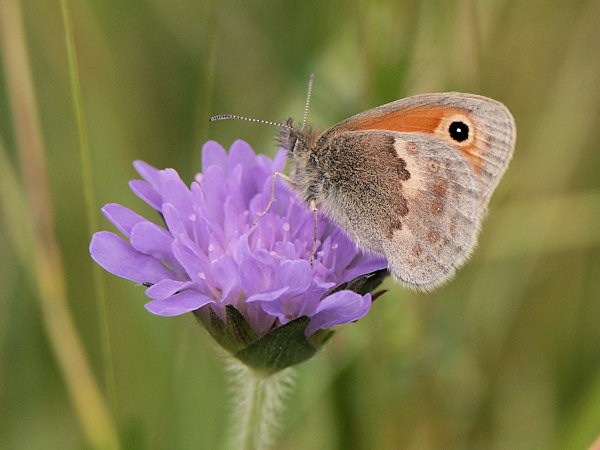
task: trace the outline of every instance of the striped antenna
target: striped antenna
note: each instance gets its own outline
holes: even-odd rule
[[[242,116],[230,114],[224,114],[220,115],[216,115],[209,118],[209,122],[213,122],[221,120],[234,119],[252,122],[263,124],[271,125],[286,129],[291,131],[296,138],[296,142],[292,151],[293,153],[298,142],[302,142],[306,146],[308,147],[308,145],[294,127],[287,123],[269,121],[260,119],[250,118]]]
[[[314,74],[311,74],[309,78],[307,97],[305,107],[304,115],[303,119],[302,128],[304,129],[306,125],[308,113],[309,104],[311,96],[314,76]]]
[[[221,120],[232,119],[242,120],[251,122],[260,123],[264,124],[277,126],[283,128],[295,131],[295,130],[292,126],[285,123],[280,122],[276,122],[259,119],[245,117],[237,115],[227,114],[222,115],[217,115],[210,118],[209,121],[212,122]]]

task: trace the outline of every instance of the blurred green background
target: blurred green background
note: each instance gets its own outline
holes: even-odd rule
[[[207,124],[212,114],[233,113],[271,120],[302,117],[308,76],[316,74],[309,121],[322,129],[365,109],[413,94],[454,90],[483,94],[506,103],[516,118],[518,136],[514,159],[492,200],[476,252],[452,282],[428,295],[411,291],[388,279],[388,292],[359,323],[341,329],[320,354],[298,368],[297,383],[286,409],[277,447],[286,449],[587,448],[600,433],[600,1],[491,0],[487,1],[290,1],[93,0],[70,2],[77,53],[99,229],[113,229],[98,211],[103,203],[118,202],[145,214],[150,210],[128,190],[127,181],[136,177],[131,162],[140,158],[157,167],[175,167],[188,183],[200,169],[201,145],[210,138],[228,147],[236,138],[248,141],[259,153],[275,154],[274,128],[234,121]],[[192,317],[162,318],[145,312],[143,288],[101,271],[106,299],[106,316],[98,312],[88,245],[92,231],[86,216],[86,199],[71,90],[60,2],[1,0],[0,131],[1,163],[0,290],[0,448],[88,448],[100,442],[82,418],[88,413],[102,436],[101,409],[108,411],[124,448],[220,448],[227,434],[228,395],[223,362],[209,338]],[[50,207],[61,260],[44,261],[45,249],[53,256],[52,243],[34,240],[24,180],[30,175],[42,204]],[[39,116],[50,190],[35,170],[35,157],[18,153],[37,133],[18,103],[26,95],[28,83],[18,64],[29,64],[35,94],[33,116]],[[108,336],[114,379],[105,374]],[[66,289],[67,309],[61,310],[61,282]],[[84,360],[78,357],[77,342],[82,343]],[[98,403],[91,380],[102,394]],[[21,32],[27,52],[18,47]],[[66,326],[71,318],[76,334]]]

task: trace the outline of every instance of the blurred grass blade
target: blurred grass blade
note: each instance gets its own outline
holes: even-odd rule
[[[572,449],[583,448],[588,448],[591,450],[596,450],[600,449],[600,420],[598,417],[598,406],[600,403],[600,371],[592,377],[590,377],[593,381],[579,402],[577,402],[570,415],[571,419],[564,427],[563,440],[562,444],[560,448]],[[592,444],[593,439],[597,437],[597,440]]]
[[[10,239],[20,263],[26,268],[33,269],[31,262],[35,257],[33,242],[33,235],[34,233],[26,196],[21,186],[17,175],[7,154],[3,139],[0,137],[0,215],[6,228],[6,232]]]
[[[85,196],[88,227],[90,234],[98,229],[97,208],[93,185],[90,154],[82,105],[77,55],[70,11],[67,0],[61,0],[61,8],[63,20],[71,86],[71,94],[76,121],[79,144],[81,170]],[[106,304],[106,298],[101,268],[88,259],[92,267],[93,283],[103,359],[104,373],[104,378],[109,398],[114,410],[116,402],[114,374]]]
[[[24,239],[29,245],[20,244],[15,247],[20,252],[30,247],[31,254],[23,255],[25,267],[37,286],[39,303],[49,342],[54,352],[89,445],[94,448],[118,448],[118,440],[114,425],[95,380],[67,304],[66,283],[62,259],[55,235],[42,136],[29,64],[19,2],[15,0],[3,0],[0,4],[0,27],[2,35],[2,61],[6,76],[7,90],[11,105],[21,170],[25,185],[23,205],[29,206],[14,210],[3,209],[6,214],[11,215],[20,213],[28,216],[14,219],[15,223],[31,222],[31,233],[21,228],[15,239]],[[3,184],[2,199],[4,206],[17,203],[19,183],[8,186]],[[7,179],[17,179],[15,174],[11,174],[6,155],[2,152],[3,157],[2,172],[6,172]]]

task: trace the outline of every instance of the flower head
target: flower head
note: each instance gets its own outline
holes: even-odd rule
[[[146,285],[146,295],[153,300],[145,305],[148,310],[156,315],[173,316],[193,311],[220,343],[233,352],[239,351],[272,332],[294,322],[305,339],[314,339],[318,331],[357,320],[367,313],[372,303],[371,294],[359,289],[368,274],[377,273],[376,284],[381,281],[386,262],[381,256],[364,253],[333,223],[319,216],[317,227],[317,250],[311,265],[314,237],[314,216],[280,178],[275,179],[274,202],[264,216],[260,216],[270,201],[273,172],[282,170],[285,163],[285,152],[282,148],[273,160],[255,153],[246,142],[236,141],[228,153],[216,142],[205,143],[202,155],[203,173],[198,173],[188,189],[174,169],[158,170],[141,161],[134,162],[134,166],[143,179],[129,182],[133,192],[158,211],[164,222],[163,227],[118,204],[106,204],[102,212],[128,240],[108,231],[95,232],[90,245],[91,257],[110,273]]]

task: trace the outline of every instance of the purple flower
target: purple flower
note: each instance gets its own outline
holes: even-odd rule
[[[247,142],[235,141],[228,154],[216,141],[204,144],[202,156],[203,173],[198,173],[188,189],[174,169],[158,170],[138,160],[133,164],[144,180],[132,180],[130,186],[134,193],[158,211],[164,222],[163,227],[118,204],[106,204],[102,212],[128,240],[108,231],[95,232],[90,245],[91,257],[110,273],[148,286],[145,294],[153,300],[145,305],[150,312],[164,316],[174,316],[193,311],[206,322],[218,318],[225,323],[228,318],[226,305],[231,305],[240,313],[258,338],[298,318],[306,316],[310,319],[304,331],[307,338],[317,331],[357,320],[367,314],[372,302],[370,293],[362,295],[349,289],[338,289],[358,277],[388,267],[384,258],[363,252],[335,225],[319,215],[316,253],[312,267],[310,262],[314,237],[314,216],[280,178],[275,179],[275,201],[266,215],[260,217],[270,199],[273,172],[282,170],[285,163],[285,150],[281,149],[273,161],[262,155],[256,155]]]

